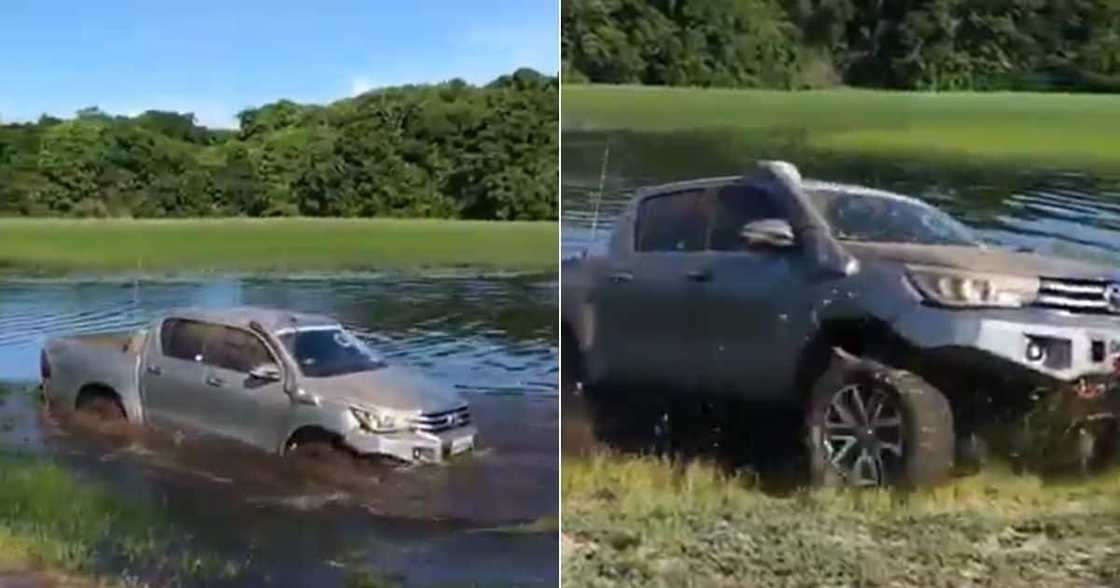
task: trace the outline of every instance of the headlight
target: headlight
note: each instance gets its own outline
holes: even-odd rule
[[[908,275],[911,282],[926,299],[940,305],[954,307],[1020,307],[1030,304],[1036,299],[1039,289],[1039,280],[1034,278],[996,274],[979,273],[923,266],[909,266]]]
[[[397,415],[372,409],[363,409],[352,406],[351,411],[355,418],[365,431],[377,433],[391,432],[399,430],[405,425],[404,420],[397,417]]]

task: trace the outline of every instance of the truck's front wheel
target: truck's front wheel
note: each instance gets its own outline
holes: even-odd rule
[[[814,385],[807,408],[807,424],[811,478],[815,484],[836,484],[856,486],[921,485],[935,484],[945,479],[952,471],[954,455],[954,430],[952,412],[945,396],[926,381],[911,372],[889,368],[877,362],[839,355]]]

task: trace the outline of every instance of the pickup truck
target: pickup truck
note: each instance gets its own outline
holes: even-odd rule
[[[56,338],[47,341],[41,354],[42,389],[49,406],[84,411],[103,417],[224,436],[274,453],[322,457],[325,452],[388,456],[407,462],[438,462],[475,448],[476,432],[467,403],[458,394],[427,381],[405,369],[383,362],[358,338],[329,317],[260,308],[175,310],[139,331]]]
[[[736,410],[757,414],[777,408],[799,415],[799,433],[812,482],[863,485],[936,483],[951,473],[956,462],[1005,448],[1019,463],[1054,452],[1086,469],[1107,460],[1116,447],[1120,358],[1120,281],[1114,268],[989,246],[964,225],[921,200],[881,190],[803,179],[796,167],[784,162],[764,162],[755,174],[681,182],[639,190],[616,223],[605,252],[566,260],[562,264],[561,370],[564,394],[584,394],[592,403],[644,420],[650,432],[696,431],[696,426],[672,426],[697,414]],[[732,423],[731,435],[753,436],[742,418]]]

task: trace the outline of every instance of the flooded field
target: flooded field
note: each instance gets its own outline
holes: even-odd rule
[[[554,277],[409,277],[368,275],[293,279],[221,278],[190,280],[13,280],[0,284],[0,381],[8,391],[0,405],[0,449],[48,455],[83,477],[102,483],[123,496],[155,501],[194,547],[237,563],[239,574],[220,581],[231,585],[337,585],[356,570],[368,569],[396,584],[421,586],[460,585],[554,585],[557,579],[557,434],[558,430],[556,322],[557,286]],[[368,463],[334,471],[311,471],[236,443],[134,427],[107,431],[45,413],[33,393],[40,345],[49,336],[138,327],[174,306],[221,306],[264,305],[331,314],[361,335],[390,362],[409,366],[466,395],[481,433],[481,451],[445,466],[405,467]]]

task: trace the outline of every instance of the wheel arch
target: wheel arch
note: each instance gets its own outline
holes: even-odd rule
[[[334,443],[341,443],[345,437],[338,432],[329,429],[320,424],[304,424],[296,428],[287,435],[283,441],[278,451],[282,455],[286,454],[293,444],[305,442],[322,440]]]
[[[814,382],[826,371],[838,352],[851,356],[872,359],[893,367],[910,369],[914,366],[915,350],[912,345],[900,336],[887,321],[868,315],[856,317],[836,318],[822,321],[813,335],[802,349],[797,362],[796,385],[799,401],[804,401],[811,392]]]
[[[111,400],[117,404],[125,415],[127,419],[131,420],[131,416],[126,407],[122,395],[111,385],[96,381],[83,384],[80,386],[74,398],[73,409],[77,410],[80,405],[89,398],[102,397]]]

